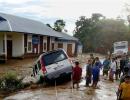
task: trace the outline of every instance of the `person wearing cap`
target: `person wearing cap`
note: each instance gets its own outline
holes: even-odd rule
[[[120,87],[119,85],[119,90],[120,96],[119,100],[130,100],[130,76],[125,76],[125,82],[121,83]]]

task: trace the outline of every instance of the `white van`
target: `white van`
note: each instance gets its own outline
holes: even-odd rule
[[[72,71],[72,64],[66,53],[63,49],[59,49],[57,50],[49,51],[49,52],[41,54],[37,61],[34,64],[33,69],[33,73],[34,77],[36,77],[38,81],[42,81],[41,80],[43,81],[55,79],[60,77],[61,76],[70,75],[71,77]]]
[[[121,55],[125,54],[123,53],[128,54],[128,41],[117,41],[119,42],[114,42],[113,46],[114,48],[114,53],[112,54],[117,55]]]

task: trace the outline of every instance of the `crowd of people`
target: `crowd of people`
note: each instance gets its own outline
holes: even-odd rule
[[[130,66],[129,59],[128,55],[125,54],[121,56],[106,56],[106,57],[102,64],[101,61],[100,62],[99,57],[94,57],[93,54],[90,54],[90,58],[87,60],[86,67],[86,82],[85,86],[88,87],[91,85],[93,88],[97,88],[98,81],[100,80],[100,73],[101,69],[103,72],[103,76],[106,81],[107,79],[112,82],[114,82],[114,80],[120,80],[119,88],[117,93],[118,99],[119,100],[130,100]],[[79,83],[81,79],[82,73],[82,69],[79,65],[79,62],[75,62],[75,66],[77,66],[73,68],[73,88],[75,84],[77,84],[77,88],[79,87]],[[91,84],[92,82],[92,86]]]
[[[92,80],[92,87],[96,88],[97,86],[97,84],[100,79],[100,70],[102,67],[102,65],[98,57],[94,58],[92,54],[91,54],[89,59],[88,60],[86,64],[86,86],[89,86],[89,83],[90,85]],[[79,87],[79,83],[81,79],[82,73],[82,69],[79,65],[79,62],[76,61],[75,63],[75,67],[73,69],[73,88],[76,83],[77,85],[77,89]]]

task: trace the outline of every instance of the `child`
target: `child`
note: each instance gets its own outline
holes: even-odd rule
[[[79,62],[75,62],[75,67],[73,69],[73,87],[74,89],[74,85],[77,84],[77,90],[79,87],[79,83],[81,79],[82,71],[82,70],[79,66]]]
[[[88,87],[91,82],[92,70],[92,61],[89,59],[86,66],[86,87]]]
[[[99,62],[96,62],[95,65],[92,70],[93,80],[93,82],[92,87],[95,88],[97,87],[97,84],[99,80],[100,74]]]
[[[126,76],[125,78],[125,82],[121,83],[121,85],[119,87],[119,92],[121,95],[120,96],[120,100],[130,100],[130,76]]]

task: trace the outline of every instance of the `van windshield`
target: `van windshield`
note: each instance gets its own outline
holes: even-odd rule
[[[53,52],[43,56],[43,58],[42,58],[44,61],[45,66],[55,63],[59,61],[61,61],[67,59],[67,57],[65,53],[61,50],[62,51],[59,51]]]
[[[125,46],[118,46],[114,48],[118,49],[125,49],[127,47]]]

